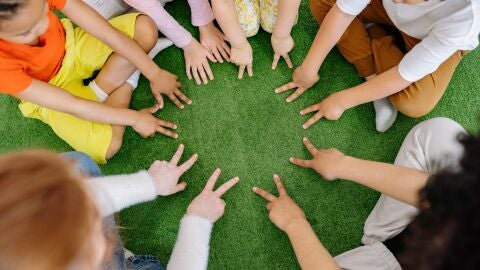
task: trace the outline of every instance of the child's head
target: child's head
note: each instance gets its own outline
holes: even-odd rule
[[[45,0],[0,0],[0,39],[6,40],[17,43],[30,44],[36,41],[38,37],[46,31],[49,25],[48,13],[49,9],[48,4]]]
[[[464,146],[464,155],[461,161],[461,170],[446,170],[436,174],[429,181],[420,194],[420,212],[411,225],[411,235],[407,240],[405,254],[400,258],[405,269],[420,269],[427,270],[450,269],[477,269],[480,264],[480,230],[480,217],[478,213],[480,206],[480,137],[468,137],[461,139]]]
[[[95,269],[100,265],[106,252],[106,243],[102,228],[102,220],[93,202],[85,190],[82,179],[82,175],[75,170],[72,163],[53,153],[41,151],[27,151],[0,157],[0,268],[13,270],[30,269],[46,270],[53,269]]]

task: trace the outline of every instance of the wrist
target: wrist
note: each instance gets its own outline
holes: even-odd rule
[[[311,226],[305,217],[296,217],[289,221],[284,228],[284,232],[288,235],[292,234],[293,233],[299,228],[306,226]]]
[[[340,91],[333,94],[332,95],[336,97],[337,100],[339,105],[345,110],[347,110],[358,105],[355,101],[354,98],[349,90],[342,90],[344,91]]]
[[[352,181],[353,178],[350,172],[355,166],[355,164],[354,164],[357,159],[350,156],[344,156],[342,160],[339,163],[339,171],[338,178],[341,179]]]

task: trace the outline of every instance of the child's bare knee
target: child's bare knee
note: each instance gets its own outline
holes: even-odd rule
[[[158,39],[158,29],[156,25],[152,19],[148,16],[144,15],[139,15],[136,21],[134,39],[146,52],[150,51],[155,45]]]

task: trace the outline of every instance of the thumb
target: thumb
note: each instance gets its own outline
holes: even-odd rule
[[[159,109],[163,109],[164,105],[164,103],[162,95],[158,92],[157,91],[154,95],[159,107],[158,107],[157,111]]]
[[[153,114],[157,112],[160,108],[159,104],[155,104],[154,106],[147,108],[148,112],[151,114]]]
[[[187,184],[186,182],[181,182],[175,186],[174,191],[175,193],[180,192],[184,190],[186,188]]]

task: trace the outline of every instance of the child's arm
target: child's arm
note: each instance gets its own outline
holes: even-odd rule
[[[304,139],[304,144],[313,157],[313,160],[305,160],[294,158],[289,159],[292,163],[302,167],[314,169],[320,175],[327,180],[346,179],[368,187],[401,201],[414,206],[418,206],[418,197],[419,191],[425,186],[430,174],[414,169],[394,165],[386,163],[364,160],[346,156],[336,149],[316,149],[308,139]]]
[[[114,28],[94,10],[80,0],[68,0],[65,6],[61,11],[75,23],[80,27],[93,36],[97,38],[109,46],[120,55],[124,57],[141,71],[150,82],[152,92],[159,104],[163,107],[163,100],[161,94],[165,94],[173,101],[178,101],[177,96],[181,93],[179,89],[180,85],[177,81],[177,76],[159,68],[138,45],[137,43],[119,31]]]
[[[123,0],[128,4],[138,10],[146,14],[152,18],[160,31],[178,47],[183,49],[185,59],[187,76],[191,80],[193,75],[197,84],[201,84],[202,80],[205,85],[210,80],[214,80],[213,73],[209,65],[208,60],[216,62],[215,57],[203,46],[167,12],[158,0]]]
[[[214,18],[212,9],[208,0],[188,0],[189,5],[191,9],[192,25],[199,27],[200,36],[200,40],[201,44],[207,48],[213,55],[219,63],[223,63],[223,59],[230,61],[229,59],[230,49],[225,40],[224,34],[215,26],[213,22]]]
[[[238,78],[242,78],[246,67],[249,76],[253,76],[252,62],[253,64],[253,54],[252,49],[241,28],[239,23],[235,6],[234,0],[212,0],[213,12],[218,23],[225,34],[231,46],[230,61],[239,66],[239,71]]]
[[[41,81],[34,80],[28,88],[14,96],[22,100],[28,101],[53,110],[70,114],[74,116],[94,122],[105,123],[115,125],[131,126],[135,131],[143,137],[148,137],[153,135],[158,132],[173,138],[178,138],[177,134],[170,131],[164,128],[176,128],[175,124],[158,119],[152,115],[159,109],[158,105],[154,108],[138,111],[127,109],[114,108],[97,102],[91,101],[81,98],[75,96],[62,89]]]
[[[296,20],[301,0],[280,0],[278,3],[278,14],[273,31],[271,38],[271,42],[274,53],[274,57],[272,65],[272,69],[276,69],[280,56],[284,58],[289,68],[292,68],[293,66],[288,54],[294,47],[294,42],[291,36],[291,30]]]
[[[294,250],[298,261],[302,269],[307,270],[316,270],[320,269],[329,270],[340,269],[335,261],[320,241],[307,220],[303,211],[288,194],[279,176],[274,174],[274,180],[278,190],[279,196],[277,197],[260,188],[254,186],[253,191],[267,201],[266,207],[269,212],[269,218],[276,226],[287,234]]]
[[[355,17],[344,12],[335,4],[328,13],[320,27],[309,51],[301,66],[296,69],[293,76],[293,80],[289,83],[282,86],[276,89],[276,93],[280,93],[292,89],[296,88],[296,91],[292,95],[287,98],[287,102],[293,101],[309,88],[313,86],[319,79],[318,72],[325,58],[330,51],[336,44]]]

